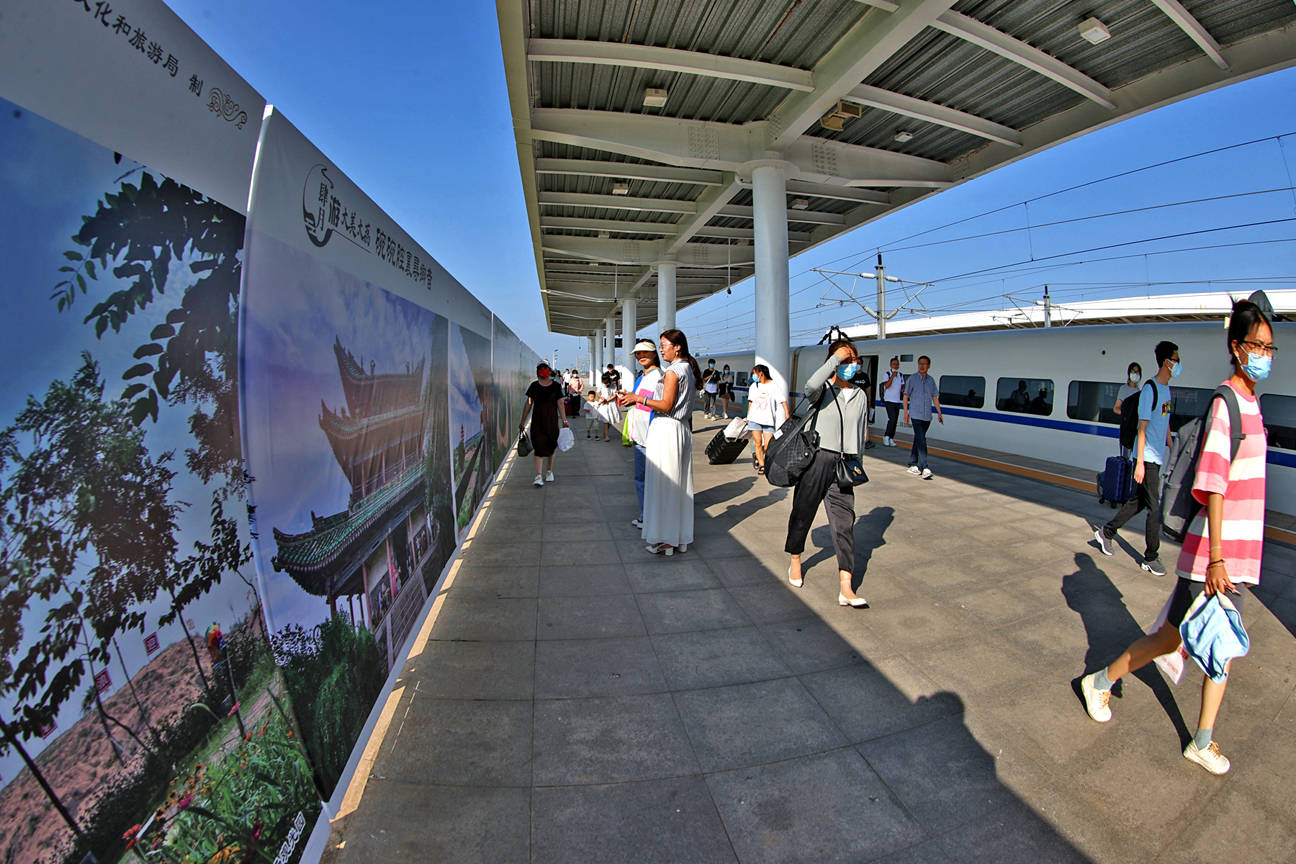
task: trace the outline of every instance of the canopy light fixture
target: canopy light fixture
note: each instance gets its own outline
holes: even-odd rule
[[[857,103],[838,100],[835,106],[820,119],[821,126],[832,131],[843,131],[845,121],[862,117],[862,107]]]
[[[789,206],[791,209],[802,210],[808,209],[809,201],[804,198],[794,198],[789,202]]]
[[[643,106],[653,108],[661,108],[665,106],[668,98],[668,90],[659,88],[646,88],[644,92],[643,101]]]
[[[897,130],[893,137],[893,141],[897,143],[906,143],[910,141],[914,138],[914,132],[907,130]]]
[[[1093,45],[1099,44],[1109,39],[1111,34],[1107,27],[1096,17],[1089,17],[1078,25],[1078,30],[1081,37]]]
[[[618,181],[613,184],[612,193],[614,195],[627,196],[630,190],[629,183],[625,181]]]

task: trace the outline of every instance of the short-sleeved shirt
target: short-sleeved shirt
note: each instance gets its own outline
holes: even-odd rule
[[[763,383],[755,381],[749,386],[747,418],[749,422],[772,428],[779,425],[779,417],[782,413],[782,405],[788,398],[786,388],[772,378],[769,382]]]
[[[629,435],[632,441],[640,445],[646,444],[648,428],[652,418],[652,410],[641,404],[637,404],[629,407],[630,421]],[[661,398],[664,372],[658,365],[641,374],[634,386],[634,393],[655,400]]]
[[[902,401],[905,376],[897,371],[897,372],[891,384],[884,387],[884,401],[889,402],[898,403]],[[891,374],[889,369],[882,375],[882,381],[885,383]]]
[[[717,393],[720,376],[719,372],[713,368],[707,368],[702,371],[702,379],[704,391],[708,393]]]
[[[1153,379],[1144,384],[1144,389],[1155,388],[1156,399],[1145,398],[1151,393],[1142,393],[1139,398],[1138,413],[1139,421],[1147,420],[1143,461],[1161,465],[1165,465],[1170,416],[1172,411],[1173,399],[1170,388]]]
[[[1245,394],[1226,381],[1238,396],[1239,410],[1244,437],[1233,461],[1229,461],[1231,446],[1229,413],[1221,399],[1214,399],[1192,489],[1195,498],[1204,505],[1209,493],[1222,493],[1223,501],[1220,550],[1230,581],[1259,585],[1264,536],[1265,484],[1267,445],[1258,399],[1252,394]],[[1203,582],[1211,559],[1205,508],[1190,522],[1176,567],[1179,577]]]
[[[673,408],[668,412],[660,412],[687,423],[691,416],[693,403],[696,393],[696,384],[693,379],[691,366],[686,360],[680,359],[669,365],[665,371],[675,373],[678,380],[677,392]]]
[[[936,381],[932,376],[919,373],[913,373],[906,378],[905,389],[909,397],[908,410],[911,419],[916,419],[930,421],[933,415],[933,400],[939,397],[939,393]]]
[[[1132,395],[1139,392],[1139,387],[1124,383],[1119,386],[1116,395],[1116,403],[1123,403]]]

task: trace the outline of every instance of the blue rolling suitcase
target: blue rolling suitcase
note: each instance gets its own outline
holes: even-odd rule
[[[1107,458],[1103,472],[1097,475],[1098,499],[1100,503],[1106,502],[1113,508],[1120,506],[1132,496],[1134,489],[1132,460],[1117,456]]]

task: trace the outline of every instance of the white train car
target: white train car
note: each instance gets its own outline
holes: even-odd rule
[[[1203,411],[1215,387],[1230,374],[1224,325],[1218,320],[988,330],[854,340],[879,402],[875,425],[879,432],[886,419],[876,387],[879,369],[887,369],[891,356],[898,356],[904,374],[915,372],[918,356],[931,357],[931,375],[937,379],[946,423],[932,425],[928,438],[936,448],[945,442],[1049,461],[1076,468],[1097,469],[1118,450],[1118,416],[1112,410],[1117,388],[1125,380],[1128,363],[1138,361],[1146,376],[1155,372],[1154,345],[1164,339],[1178,344],[1184,372],[1172,382],[1174,405],[1171,426],[1176,429]],[[1276,322],[1273,336],[1280,349],[1270,378],[1257,387],[1269,437],[1267,507],[1283,515],[1296,515],[1296,369],[1285,368],[1296,361],[1296,323]],[[824,344],[793,349],[792,378],[798,388],[826,356]],[[736,373],[736,406],[745,411],[745,394],[752,353],[715,355],[718,366],[728,362]],[[1027,396],[1013,395],[1024,386]]]

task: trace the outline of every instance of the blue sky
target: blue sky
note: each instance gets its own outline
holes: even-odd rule
[[[950,280],[966,272],[1116,243],[1296,215],[1291,191],[1176,207],[955,242],[957,237],[1112,211],[1292,185],[1296,170],[1296,139],[1274,141],[1182,162],[1046,198],[1049,192],[1212,149],[1296,132],[1296,72],[1286,71],[1217,91],[1130,120],[1044,152],[877,221],[792,260],[792,334],[812,343],[829,323],[854,323],[864,318],[856,306],[816,307],[828,288],[810,268],[871,269],[875,250],[941,240],[939,245],[886,252],[888,272],[916,282],[938,282],[923,298],[934,308],[975,300],[985,309],[1001,294],[1039,296],[1046,282],[1060,300],[1207,288],[1183,281],[1271,277],[1296,273],[1295,243],[1199,249],[1203,246],[1296,237],[1291,223],[1198,234],[1083,255],[1089,260],[1123,253],[1131,257],[1076,266],[1063,257],[1024,272]],[[586,340],[546,332],[509,113],[493,2],[405,4],[381,0],[360,6],[327,0],[310,4],[254,3],[249,0],[171,0],[171,7],[529,345],[545,357],[557,348],[560,366],[573,365]],[[680,313],[679,322],[702,352],[741,344],[752,335],[751,280]],[[906,243],[900,239],[1004,206],[1010,208]]]

